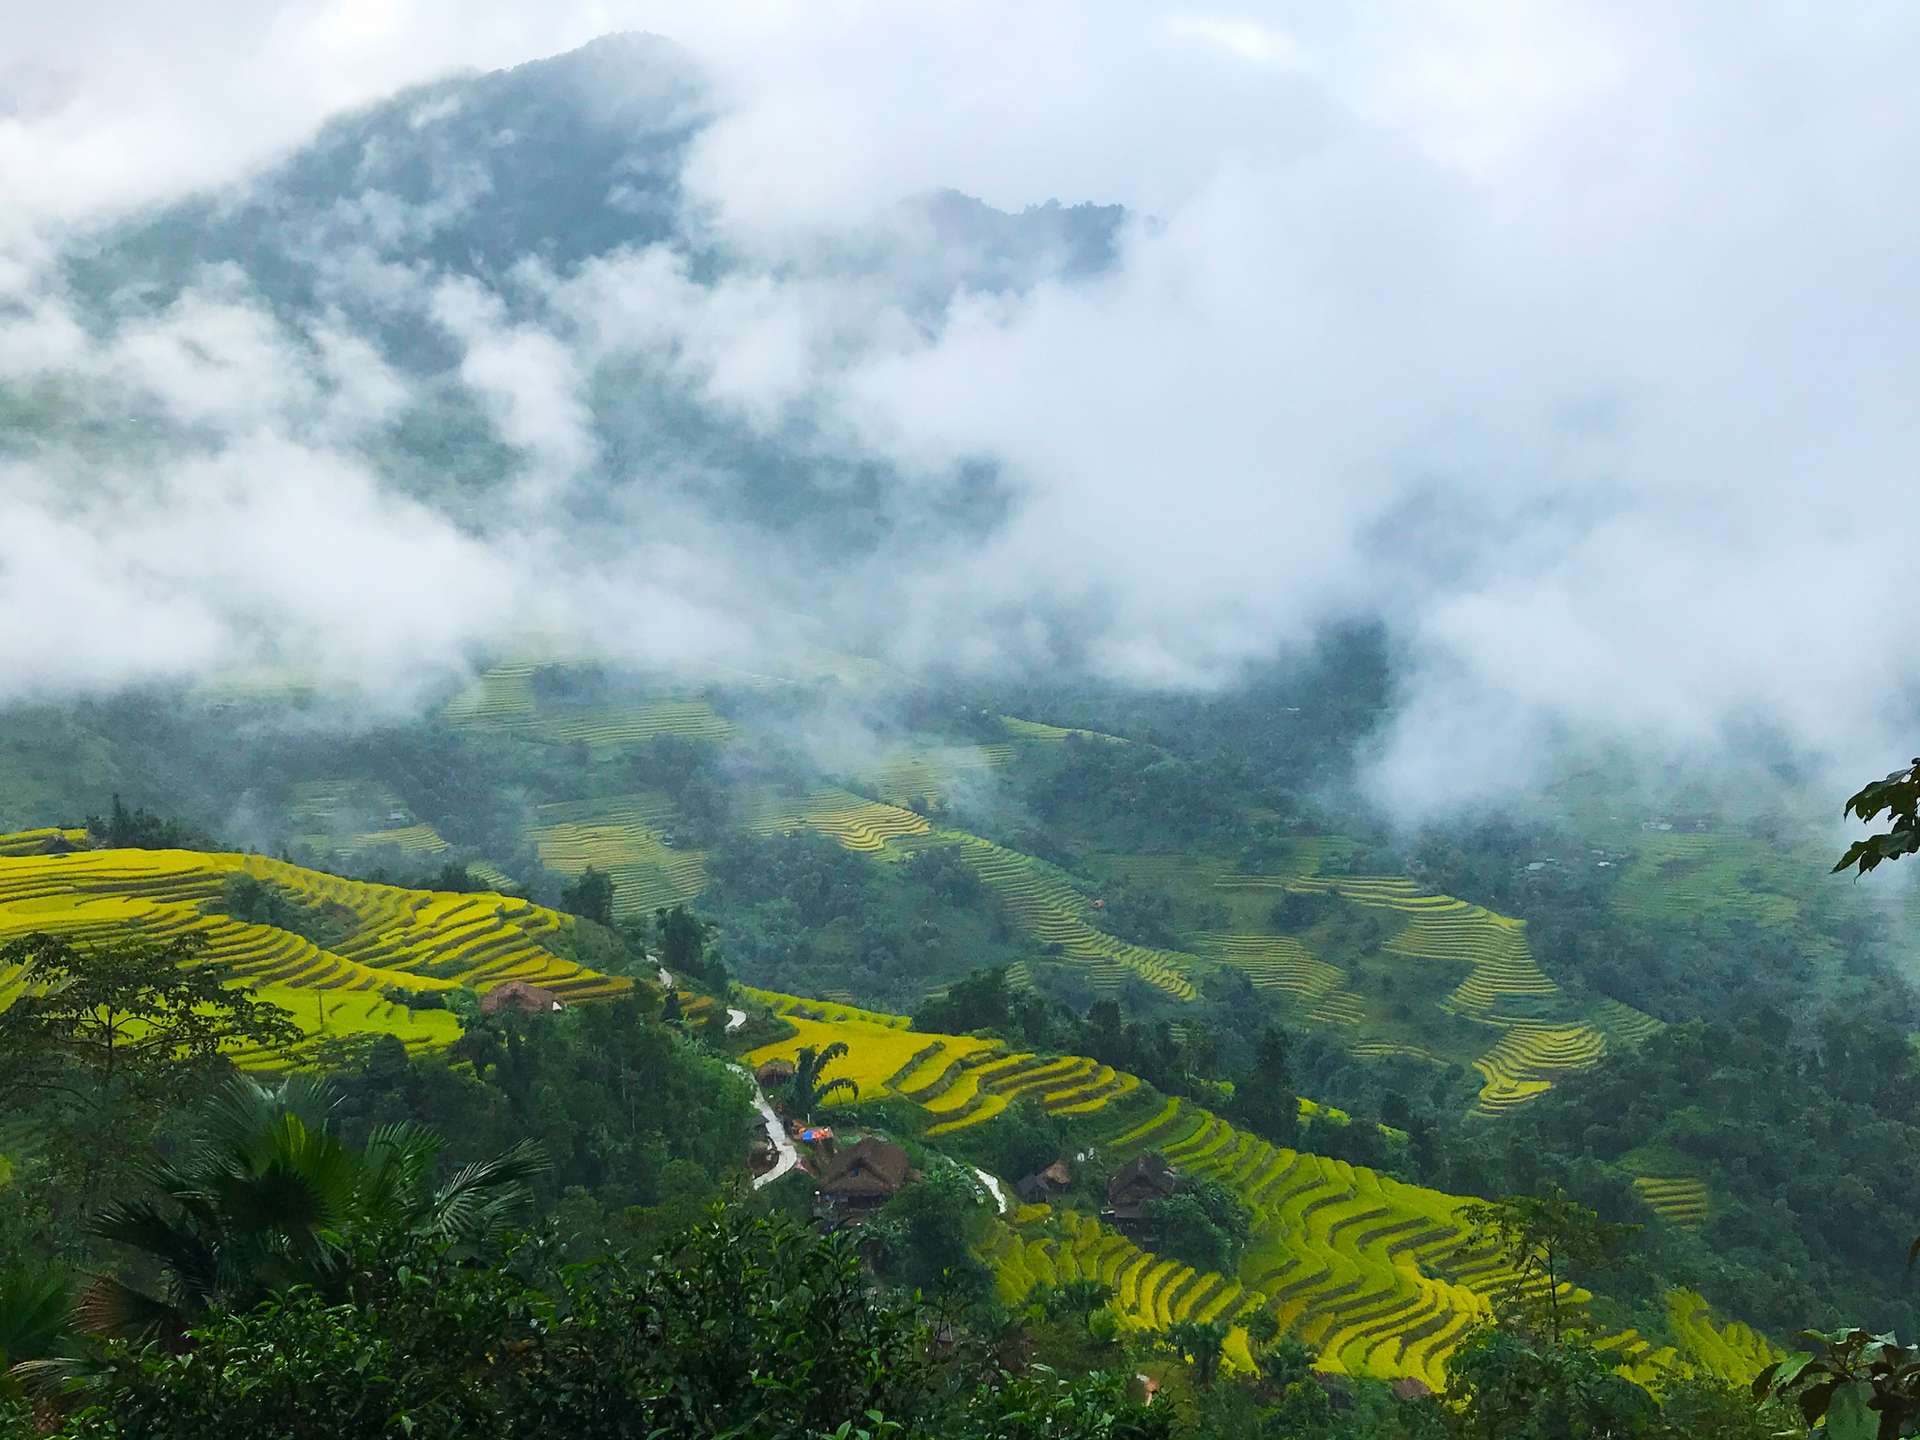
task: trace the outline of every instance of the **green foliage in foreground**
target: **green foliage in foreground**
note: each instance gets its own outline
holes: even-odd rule
[[[1893,772],[1881,780],[1869,783],[1847,800],[1842,813],[1870,825],[1885,815],[1886,829],[1851,844],[1833,868],[1837,872],[1851,868],[1864,875],[1884,861],[1900,858],[1920,850],[1920,757],[1915,758],[1910,768]]]
[[[1753,1383],[1754,1395],[1793,1403],[1808,1427],[1823,1423],[1828,1440],[1893,1440],[1920,1432],[1920,1347],[1899,1344],[1895,1336],[1854,1328],[1825,1333],[1807,1332],[1800,1337],[1816,1348],[1791,1355],[1762,1372]]]
[[[186,1440],[227,1433],[262,1440],[416,1436],[717,1437],[924,1436],[1146,1440],[1171,1434],[1169,1411],[1149,1412],[1128,1399],[1120,1376],[1062,1382],[1042,1372],[1010,1377],[982,1350],[967,1343],[937,1346],[926,1314],[912,1301],[871,1291],[854,1241],[844,1236],[818,1237],[791,1220],[717,1210],[670,1250],[644,1263],[615,1258],[554,1271],[530,1245],[497,1269],[460,1265],[430,1247],[362,1253],[351,1298],[331,1304],[310,1289],[291,1290],[250,1311],[219,1315],[194,1332],[191,1350],[113,1344],[59,1435],[98,1440]]]

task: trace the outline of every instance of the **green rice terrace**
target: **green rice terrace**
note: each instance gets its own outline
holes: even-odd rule
[[[258,855],[156,850],[78,850],[38,854],[57,831],[0,836],[0,942],[42,932],[81,943],[138,937],[165,941],[189,936],[201,943],[200,959],[286,1008],[309,1035],[309,1045],[353,1035],[393,1034],[413,1052],[445,1048],[461,1031],[451,1011],[399,1003],[390,996],[462,989],[481,994],[511,980],[535,985],[570,1002],[617,995],[633,982],[597,972],[571,959],[574,918],[498,893],[440,894],[352,881]],[[262,883],[298,910],[324,943],[290,929],[238,919],[228,913],[230,884],[242,876]],[[235,1057],[252,1068],[281,1068],[301,1057],[242,1053]],[[8,976],[4,996],[17,995],[17,980]]]
[[[1100,853],[1101,869],[1225,910],[1230,924],[1193,929],[1171,945],[1131,941],[1104,924],[1102,883],[950,822],[940,807],[982,785],[1003,785],[1051,762],[1068,744],[1130,746],[1121,736],[1002,715],[988,720],[996,738],[895,748],[839,785],[750,785],[738,790],[727,825],[764,837],[809,829],[851,852],[885,862],[946,846],[990,889],[1031,946],[1014,973],[1030,984],[1039,965],[1074,971],[1098,994],[1116,994],[1136,982],[1175,1003],[1194,1000],[1207,973],[1243,973],[1256,989],[1285,999],[1301,1021],[1329,1028],[1360,1059],[1398,1056],[1477,1072],[1479,1113],[1494,1117],[1545,1094],[1559,1076],[1593,1067],[1611,1050],[1634,1046],[1659,1029],[1659,1021],[1616,1000],[1570,995],[1535,963],[1523,922],[1462,899],[1427,891],[1403,875],[1344,874],[1355,843],[1340,836],[1298,836],[1282,869],[1252,874],[1204,854]],[[699,898],[707,883],[708,839],[663,790],[541,803],[526,833],[544,868],[571,879],[594,867],[615,880],[615,913],[628,919]],[[683,692],[634,700],[615,715],[602,697],[568,698],[563,670],[520,663],[495,666],[446,708],[445,721],[458,728],[551,745],[585,741],[597,767],[660,734],[724,749],[749,737],[753,723],[727,718],[717,697]],[[1266,912],[1287,894],[1315,896],[1380,916],[1394,931],[1359,953],[1329,933],[1276,931]],[[366,830],[354,843],[431,844],[396,806],[391,830]],[[762,696],[790,682],[761,675],[751,693]],[[1373,972],[1370,986],[1359,983],[1356,960]]]
[[[755,990],[748,1000],[782,1017],[791,1033],[746,1054],[749,1064],[793,1059],[803,1047],[847,1046],[833,1072],[857,1083],[860,1102],[907,1101],[919,1117],[916,1136],[929,1147],[955,1146],[984,1131],[1016,1100],[1027,1099],[1069,1124],[1072,1146],[1106,1172],[1137,1155],[1157,1154],[1182,1173],[1216,1181],[1240,1199],[1254,1215],[1253,1239],[1234,1274],[1207,1273],[1144,1248],[1072,1200],[1012,1208],[1002,1215],[983,1251],[1004,1300],[1018,1301],[1035,1286],[1094,1279],[1112,1287],[1122,1324],[1149,1331],[1189,1318],[1229,1324],[1228,1359],[1252,1368],[1244,1320],[1255,1311],[1269,1311],[1285,1330],[1311,1344],[1329,1369],[1444,1386],[1447,1358],[1513,1286],[1514,1275],[1495,1253],[1476,1243],[1460,1213],[1467,1201],[1310,1152],[1276,1146],[1231,1125],[1205,1108],[1084,1057],[1025,1053],[979,1037],[918,1033],[902,1018]],[[1777,1352],[1749,1327],[1712,1316],[1698,1296],[1676,1293],[1658,1338],[1581,1321],[1627,1375],[1648,1384],[1673,1372],[1749,1376]],[[1563,1284],[1562,1307],[1582,1317],[1594,1297]],[[1308,1122],[1308,1146],[1316,1124],[1343,1123],[1328,1115]]]
[[[1516,1276],[1469,1232],[1461,1198],[1312,1152],[1316,1134],[1357,1121],[1302,1099],[1302,1149],[1270,1144],[1197,1104],[1088,1057],[1027,1051],[989,1038],[918,1032],[903,1015],[738,986],[735,997],[782,1031],[742,1055],[751,1066],[795,1058],[803,1046],[850,1046],[834,1073],[855,1081],[861,1105],[892,1104],[914,1143],[964,1156],[1016,1102],[1030,1102],[1068,1127],[1073,1151],[1106,1170],[1146,1153],[1227,1189],[1253,1214],[1252,1239],[1232,1273],[1207,1272],[1144,1247],[1072,1197],[1002,1212],[980,1252],[1004,1301],[1017,1302],[1034,1286],[1088,1279],[1110,1285],[1121,1324],[1148,1332],[1191,1318],[1227,1324],[1229,1364],[1254,1370],[1245,1319],[1261,1310],[1315,1349],[1325,1370],[1444,1386],[1448,1358],[1512,1287]],[[237,1052],[240,1065],[269,1071],[322,1064],[324,1040],[395,1034],[415,1055],[446,1047],[462,1030],[454,1014],[391,998],[424,991],[485,991],[517,978],[573,1002],[621,994],[633,984],[572,959],[576,919],[500,893],[434,893],[341,878],[251,853],[83,850],[84,830],[42,829],[0,836],[0,940],[42,931],[81,941],[111,935],[198,936],[204,959],[290,1011],[308,1035],[292,1052]],[[900,843],[949,846],[1069,963],[1123,967],[1177,996],[1195,966],[1235,966],[1323,1011],[1323,1022],[1358,1029],[1366,1020],[1340,1017],[1338,976],[1302,944],[1230,930],[1197,937],[1193,952],[1129,952],[1088,922],[1089,903],[1060,872],[973,836],[930,828],[916,813],[840,791],[808,791],[766,809],[766,823],[814,826],[852,852],[884,852]],[[1444,969],[1452,1013],[1499,1036],[1484,1059],[1482,1102],[1514,1104],[1559,1071],[1595,1064],[1609,1030],[1507,1015],[1508,1004],[1553,997],[1551,982],[1531,964],[1520,923],[1392,878],[1299,876],[1225,876],[1230,893],[1287,889],[1406,916],[1385,950],[1409,965]],[[1665,1322],[1617,1330],[1586,1316],[1595,1296],[1563,1285],[1560,1302],[1633,1380],[1696,1372],[1742,1379],[1774,1353],[1761,1336],[1710,1312],[1697,1295],[1673,1292]],[[561,869],[602,861],[629,874],[686,857],[663,844],[670,818],[657,800],[637,795],[592,810],[541,809],[543,839]],[[232,883],[244,876],[294,903],[319,938],[231,916]],[[1705,1186],[1650,1174],[1639,1182],[1648,1205],[1680,1228],[1698,1224],[1708,1207]],[[1617,1030],[1633,1016],[1604,1016]]]

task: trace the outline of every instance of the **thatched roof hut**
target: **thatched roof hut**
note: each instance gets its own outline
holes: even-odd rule
[[[483,1014],[495,1014],[510,1008],[526,1013],[549,1013],[565,1009],[564,1002],[553,992],[520,980],[509,980],[488,990],[480,999],[480,1008]]]

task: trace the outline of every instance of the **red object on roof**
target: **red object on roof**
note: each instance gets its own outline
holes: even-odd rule
[[[806,1143],[816,1143],[834,1140],[834,1131],[829,1127],[804,1127],[796,1134],[799,1140]]]

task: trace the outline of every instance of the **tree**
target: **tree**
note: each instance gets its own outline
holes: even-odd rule
[[[423,887],[435,891],[457,893],[474,893],[487,891],[494,888],[473,875],[466,863],[448,862],[429,874]]]
[[[929,1311],[909,1297],[870,1288],[855,1237],[817,1234],[795,1221],[718,1208],[649,1260],[610,1255],[593,1264],[543,1269],[531,1244],[507,1266],[464,1266],[434,1247],[391,1240],[349,1253],[355,1279],[343,1300],[291,1289],[250,1310],[210,1314],[184,1351],[110,1344],[84,1409],[57,1431],[62,1440],[201,1440],[210,1435],[286,1440],[460,1436],[483,1440],[551,1434],[586,1440],[667,1434],[692,1440],[812,1440],[910,1435],[941,1440],[1167,1440],[1174,1428],[1173,1406],[1134,1403],[1120,1374],[1067,1380],[1041,1368],[1011,1376],[966,1336],[948,1351],[933,1346]]]
[[[979,1235],[983,1213],[975,1187],[956,1168],[945,1165],[918,1182],[903,1187],[882,1209],[881,1224],[887,1256],[885,1270],[890,1279],[929,1295],[939,1293],[977,1299],[990,1288],[992,1276],[974,1253],[973,1242]]]
[[[575,915],[608,927],[614,924],[613,903],[615,883],[609,875],[590,864],[583,873],[563,888],[560,895],[561,908]]]
[[[111,848],[174,849],[192,847],[194,838],[184,827],[141,808],[129,810],[118,793],[113,795],[110,812],[106,817],[87,816],[84,827],[95,844]]]
[[[1017,1099],[1002,1112],[981,1142],[987,1151],[977,1158],[999,1173],[1015,1179],[1023,1178],[1052,1164],[1070,1150],[1070,1144],[1064,1124],[1035,1100],[1024,1096]]]
[[[0,1394],[7,1390],[3,1373],[8,1367],[41,1359],[51,1353],[70,1330],[72,1294],[69,1277],[56,1270],[19,1267],[0,1273]]]
[[[1449,1431],[1461,1440],[1622,1440],[1660,1435],[1658,1407],[1646,1390],[1612,1371],[1612,1360],[1583,1344],[1539,1344],[1508,1330],[1485,1328],[1449,1359],[1447,1397],[1454,1407]]]
[[[1897,859],[1920,850],[1920,758],[1916,758],[1909,769],[1895,771],[1878,781],[1871,782],[1844,802],[1843,817],[1850,815],[1869,826],[1884,814],[1887,828],[1851,844],[1833,868],[1836,873],[1852,867],[1863,876],[1884,861]]]
[[[1813,1347],[1768,1366],[1753,1381],[1753,1395],[1796,1404],[1808,1428],[1823,1422],[1829,1440],[1893,1440],[1920,1432],[1920,1347],[1899,1344],[1894,1336],[1856,1328],[1825,1332],[1804,1332],[1799,1338]]]
[[[1159,1232],[1158,1249],[1198,1269],[1232,1274],[1251,1232],[1252,1214],[1239,1198],[1213,1180],[1184,1176],[1171,1196],[1149,1202],[1147,1215]]]
[[[915,1011],[915,1028],[941,1033],[960,1033],[1004,1027],[1010,1019],[1012,996],[1005,967],[993,967],[956,981],[941,995],[930,997]]]
[[[675,975],[686,974],[705,977],[706,971],[705,949],[711,926],[694,915],[683,905],[676,905],[670,910],[663,909],[656,912],[656,926],[659,938],[661,964]]]
[[[97,1098],[119,1085],[145,1091],[169,1092],[184,1075],[219,1059],[224,1046],[283,1049],[302,1035],[286,1011],[227,984],[227,971],[205,962],[203,942],[184,936],[162,943],[136,941],[81,948],[57,936],[33,935],[0,949],[0,964],[22,967],[18,980],[25,993],[0,1015],[0,1065],[14,1085],[62,1089],[78,1075]]]
[[[794,1110],[810,1124],[815,1109],[826,1103],[829,1098],[844,1091],[851,1097],[858,1094],[858,1083],[846,1077],[823,1078],[824,1072],[831,1064],[849,1053],[846,1043],[836,1041],[823,1048],[808,1046],[800,1048],[794,1063],[795,1072],[788,1082],[788,1091]]]
[[[1223,1357],[1224,1346],[1229,1333],[1227,1325],[1218,1320],[1206,1321],[1188,1319],[1177,1321],[1161,1332],[1161,1344],[1192,1367],[1196,1383],[1203,1389],[1210,1388],[1217,1377]]]
[[[1285,1030],[1271,1024],[1263,1028],[1255,1042],[1253,1064],[1236,1080],[1229,1113],[1234,1118],[1275,1144],[1291,1145],[1299,1130],[1299,1107],[1290,1066],[1290,1044]]]
[[[218,1305],[252,1306],[276,1289],[298,1283],[337,1297],[352,1242],[394,1237],[473,1249],[497,1239],[528,1197],[527,1182],[546,1168],[539,1149],[523,1141],[496,1159],[466,1165],[443,1183],[436,1183],[435,1168],[441,1142],[432,1132],[407,1122],[376,1127],[363,1149],[349,1146],[330,1124],[337,1096],[325,1083],[297,1075],[276,1087],[238,1076],[206,1107],[206,1137],[174,1158],[154,1163],[146,1172],[148,1193],[110,1204],[94,1222],[94,1233],[146,1255],[164,1278],[159,1296],[110,1277],[94,1284],[81,1305],[93,1329],[113,1334],[180,1334],[190,1318]]]
[[[1560,1186],[1549,1183],[1539,1195],[1512,1196],[1495,1202],[1464,1207],[1460,1216],[1468,1223],[1474,1242],[1495,1244],[1515,1268],[1508,1299],[1516,1314],[1523,1314],[1529,1302],[1537,1303],[1534,1288],[1544,1288],[1550,1339],[1557,1345],[1563,1336],[1558,1291],[1570,1268],[1607,1263],[1640,1227],[1601,1221],[1596,1211],[1577,1202]]]
[[[1038,1282],[1028,1296],[1028,1303],[1037,1306],[1048,1319],[1075,1318],[1087,1329],[1093,1329],[1093,1316],[1109,1307],[1118,1294],[1113,1287],[1098,1280],[1081,1278],[1054,1285]]]

